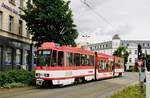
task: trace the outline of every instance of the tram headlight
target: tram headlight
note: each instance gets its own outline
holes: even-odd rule
[[[49,74],[47,73],[44,74],[45,77],[49,77]]]
[[[36,73],[35,76],[38,77],[40,76],[40,73]]]

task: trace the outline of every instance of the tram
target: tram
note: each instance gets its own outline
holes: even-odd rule
[[[44,42],[37,50],[37,57],[35,70],[36,84],[37,85],[41,86],[46,85],[60,85],[62,86],[71,84],[76,83],[82,83],[88,81],[95,80],[117,76],[123,75],[124,71],[123,63],[123,59],[119,57],[113,56],[108,55],[95,52],[79,48],[64,46],[60,46],[52,42]]]

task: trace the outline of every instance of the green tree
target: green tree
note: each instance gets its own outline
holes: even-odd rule
[[[121,46],[117,48],[118,49],[114,51],[113,55],[116,56],[123,57],[124,59],[124,64],[126,64],[127,63],[129,54],[127,50],[127,47]]]
[[[75,40],[78,36],[78,33],[76,29],[76,25],[73,22],[72,15],[73,17],[71,9],[69,7],[69,1],[59,0],[33,0],[33,4],[30,3],[31,0],[28,0],[27,4],[27,8],[23,9],[24,14],[20,15],[22,19],[23,19],[26,21],[27,27],[28,32],[32,34],[33,35],[32,40],[37,42],[36,46],[40,46],[40,44],[44,42],[48,42],[52,41],[61,45],[69,45],[76,46]]]

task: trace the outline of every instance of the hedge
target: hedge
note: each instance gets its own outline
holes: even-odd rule
[[[18,83],[28,85],[32,85],[33,83],[34,76],[34,72],[33,71],[21,70],[8,70],[10,71],[1,72],[0,75],[0,87],[4,87],[11,84],[15,84]]]

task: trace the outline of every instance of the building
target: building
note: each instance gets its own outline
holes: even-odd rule
[[[107,54],[112,55],[115,50],[120,46],[124,46],[127,47],[127,50],[129,53],[128,61],[126,65],[126,69],[128,70],[133,69],[134,66],[137,59],[137,52],[138,54],[137,46],[139,43],[142,47],[142,52],[148,54],[150,54],[150,41],[142,40],[121,40],[119,36],[117,34],[112,37],[112,41],[103,42],[101,43],[91,44],[86,46],[82,46],[83,48],[86,47],[87,49],[87,46],[90,50],[95,51],[102,53],[103,53]]]
[[[0,0],[0,71],[11,69],[16,69],[14,68],[21,69],[19,68],[28,69],[32,67],[28,65],[31,65],[31,47],[32,43],[30,35],[27,31],[26,29],[26,25],[25,21],[20,18],[19,14],[23,13],[22,12],[19,8],[24,8],[27,0]]]

